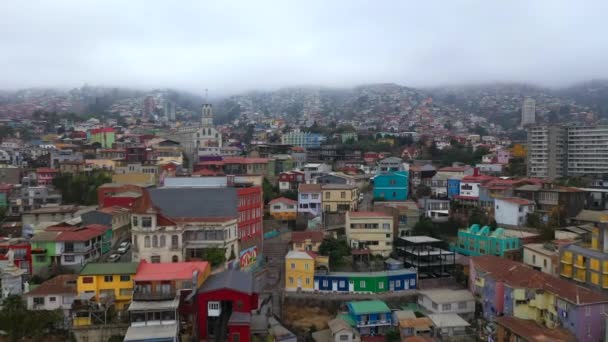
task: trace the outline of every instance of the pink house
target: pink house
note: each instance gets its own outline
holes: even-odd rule
[[[37,182],[38,186],[42,186],[51,185],[55,176],[58,172],[56,169],[50,168],[37,168],[36,171],[37,178]]]
[[[499,149],[501,150],[496,151],[496,162],[500,164],[508,164],[511,157],[511,155],[509,151],[504,149]]]

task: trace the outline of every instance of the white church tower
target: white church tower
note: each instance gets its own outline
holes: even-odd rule
[[[204,127],[211,127],[213,126],[213,122],[212,105],[208,103],[204,103],[202,106],[202,112],[201,125]]]

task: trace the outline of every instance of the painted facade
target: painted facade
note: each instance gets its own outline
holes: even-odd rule
[[[394,238],[393,231],[393,226],[394,222],[393,217],[383,213],[377,212],[347,212],[345,222],[345,230],[348,244],[353,248],[358,249],[369,249],[372,254],[388,257],[393,249],[392,243]]]
[[[493,231],[489,226],[480,227],[478,224],[472,224],[469,228],[458,231],[458,242],[450,248],[456,252],[468,256],[491,255],[502,256],[511,251],[515,251],[520,249],[522,245],[522,238],[526,239],[530,239],[536,236],[535,234],[498,228]]]
[[[404,201],[408,199],[409,183],[409,173],[406,171],[398,171],[394,172],[380,174],[374,177],[373,197],[375,201]]]

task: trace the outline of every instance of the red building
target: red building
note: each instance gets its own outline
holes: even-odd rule
[[[212,339],[224,341],[230,341],[249,342],[251,333],[250,325],[251,319],[251,312],[258,309],[258,295],[254,290],[252,273],[237,271],[225,271],[214,275],[211,275],[199,289],[196,296],[196,301],[198,308],[198,340]],[[226,332],[224,336],[217,335]]]
[[[128,162],[143,162],[147,160],[147,149],[145,146],[141,145],[139,146],[131,146],[126,148],[125,156],[125,160]]]
[[[51,185],[55,176],[58,172],[58,170],[51,168],[37,168],[36,171],[37,178],[37,182],[38,186],[42,186]]]
[[[305,179],[304,173],[299,171],[286,171],[279,174],[278,184],[279,182],[279,191],[297,191],[298,187],[300,183],[304,183]]]
[[[14,265],[19,268],[27,271],[30,276],[32,273],[32,258],[31,247],[30,243],[26,239],[20,238],[0,238],[0,260],[8,260],[8,253],[11,249],[13,251],[14,261]]]
[[[261,186],[251,186],[237,189],[238,202],[237,205],[238,217],[239,245],[240,251],[239,255],[240,267],[245,268],[249,266],[257,257],[261,252],[263,235],[263,219],[264,213],[263,192]],[[237,183],[234,187],[238,187]]]
[[[136,201],[142,196],[143,188],[135,185],[127,184],[122,184],[108,183],[101,186],[97,189],[98,205],[102,208],[116,206],[127,208],[132,208]]]

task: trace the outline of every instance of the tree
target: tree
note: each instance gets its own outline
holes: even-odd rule
[[[434,229],[434,225],[431,219],[427,217],[421,217],[418,222],[417,222],[413,228],[412,233],[415,236],[425,235],[432,236],[435,234]]]
[[[351,254],[351,250],[347,243],[347,241],[342,239],[329,238],[324,240],[319,247],[319,254],[325,256],[329,256],[330,269],[343,264],[343,257]]]
[[[226,260],[226,252],[223,248],[215,247],[211,247],[213,248],[208,248],[204,249],[204,254],[203,258],[204,260],[209,262],[213,266],[217,266],[225,262]]]
[[[431,196],[432,192],[432,190],[429,186],[422,184],[416,188],[415,193],[416,198],[421,199],[419,198],[427,197]]]
[[[57,332],[59,327],[63,320],[63,314],[59,311],[27,310],[25,303],[20,296],[12,295],[3,300],[2,305],[2,310],[0,310],[0,329],[6,332],[10,340],[15,342],[30,338],[37,340],[43,336],[47,336]]]
[[[295,190],[289,190],[281,193],[281,196],[286,198],[294,200],[298,200],[298,192]]]
[[[53,180],[53,185],[62,193],[62,200],[66,203],[71,204],[92,205],[97,204],[97,188],[103,184],[111,182],[112,179],[108,173],[100,170],[96,170],[87,174],[73,174],[65,173],[57,175]]]
[[[264,203],[267,204],[272,200],[278,197],[278,191],[277,187],[272,185],[265,177],[263,180],[263,195]]]

